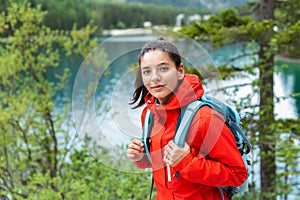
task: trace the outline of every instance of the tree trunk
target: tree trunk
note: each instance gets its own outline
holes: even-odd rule
[[[269,45],[273,30],[271,26],[270,29],[265,32],[263,38],[259,43],[260,47],[259,55],[260,83],[260,134],[259,138],[260,142],[261,159],[260,164],[261,174],[261,193],[262,191],[261,199],[263,200],[272,199],[276,198],[275,190],[276,192],[276,171],[275,146],[276,136],[272,127],[273,122],[274,124],[274,89],[273,91],[274,84],[273,75],[275,62],[274,61],[274,54],[271,49]],[[260,0],[260,6],[259,21],[270,20],[274,19],[275,0]]]

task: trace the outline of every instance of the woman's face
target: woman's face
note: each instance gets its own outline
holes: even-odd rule
[[[159,100],[160,103],[164,103],[170,99],[173,95],[173,92],[177,86],[179,80],[182,80],[184,77],[184,67],[182,63],[177,70],[175,63],[171,59],[168,53],[160,50],[154,50],[146,53],[141,57],[140,64],[143,82],[148,91],[155,97]]]

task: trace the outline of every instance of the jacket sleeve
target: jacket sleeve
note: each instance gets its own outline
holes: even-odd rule
[[[181,176],[189,181],[205,185],[214,186],[240,186],[248,176],[248,173],[245,166],[239,151],[236,146],[235,140],[233,135],[229,129],[225,124],[222,116],[208,107],[204,107],[199,110],[194,118],[188,133],[195,136],[191,137],[189,136],[191,151],[174,169],[179,171]]]
[[[143,159],[140,161],[138,161],[134,162],[136,167],[141,169],[150,168],[151,168],[152,165],[151,164],[148,159],[146,155],[144,155]]]

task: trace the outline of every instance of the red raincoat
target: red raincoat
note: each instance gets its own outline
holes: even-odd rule
[[[167,169],[163,161],[163,150],[165,145],[174,138],[174,133],[176,128],[176,124],[181,108],[182,107],[202,96],[204,92],[200,79],[196,75],[185,74],[185,78],[178,88],[173,97],[164,105],[155,104],[155,99],[151,94],[147,94],[145,98],[146,106],[142,114],[141,120],[144,121],[146,110],[150,109],[154,116],[154,121],[150,138],[150,148],[152,163],[151,165],[146,156],[140,161],[135,163],[138,168],[148,168],[152,166],[153,176],[157,191],[156,200],[184,200],[221,200],[222,196],[217,186],[237,186],[244,182],[248,175],[244,163],[236,146],[233,135],[224,123],[223,117],[218,113],[206,106],[201,108],[196,114],[192,121],[186,141],[190,146],[190,153],[176,166],[171,168],[172,179],[170,183],[167,178]],[[224,199],[229,199],[224,190]]]

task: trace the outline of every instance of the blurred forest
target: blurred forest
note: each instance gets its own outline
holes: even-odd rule
[[[48,12],[44,19],[44,24],[54,29],[71,30],[75,22],[78,28],[83,27],[92,21],[94,25],[98,26],[101,29],[111,29],[116,28],[118,29],[135,28],[143,27],[143,23],[146,21],[150,21],[154,25],[174,26],[176,22],[176,16],[181,13],[186,15],[203,14],[209,13],[210,11],[206,9],[192,8],[183,8],[173,7],[169,5],[161,5],[128,3],[120,3],[112,1],[106,1],[76,0],[71,1],[49,0],[46,1],[42,0],[28,0],[31,4],[32,8],[40,4],[42,9]],[[5,0],[0,0],[0,10],[4,11],[8,2]],[[24,0],[16,0],[16,2],[21,2]]]
[[[244,47],[250,48],[254,51],[241,51],[242,55],[231,58],[218,66],[224,80],[234,80],[234,77],[249,77],[252,92],[237,101],[233,101],[237,91],[245,87],[237,81],[229,93],[227,88],[222,88],[232,98],[232,102],[243,115],[243,124],[258,154],[253,163],[259,166],[259,170],[253,170],[253,174],[260,176],[262,180],[250,182],[249,192],[243,195],[241,199],[290,199],[291,193],[298,199],[300,195],[299,168],[299,141],[300,119],[278,119],[274,112],[274,104],[283,99],[299,98],[299,93],[281,97],[274,95],[274,74],[289,66],[275,67],[275,55],[281,55],[292,58],[299,58],[300,18],[300,0],[280,1],[272,0],[268,1],[260,0],[238,7],[218,10],[215,8],[197,7],[196,3],[208,1],[172,1],[172,4],[163,4],[171,1],[139,1],[139,3],[128,1],[64,0],[0,0],[0,147],[0,200],[35,199],[124,199],[143,200],[148,198],[151,181],[151,173],[131,173],[115,170],[115,166],[121,165],[126,158],[126,147],[120,146],[114,153],[104,148],[98,153],[103,157],[110,159],[112,155],[121,159],[119,163],[106,166],[90,154],[91,149],[75,148],[82,142],[78,136],[71,137],[68,127],[74,127],[73,120],[69,113],[71,100],[67,99],[59,113],[55,109],[55,94],[63,90],[70,80],[74,63],[81,61],[98,45],[98,37],[104,29],[142,28],[145,21],[167,28],[173,28],[176,22],[176,16],[182,13],[188,15],[211,15],[210,19],[203,19],[184,23],[179,32],[203,44],[209,44],[212,49],[222,48],[227,45],[240,44]],[[105,68],[107,55],[100,51],[95,57],[98,65],[95,75]],[[243,56],[250,57],[254,63],[235,66],[233,61]],[[63,59],[68,59],[62,73],[55,71]],[[253,105],[251,100],[259,95],[259,102]],[[54,81],[47,76],[49,71],[53,72]],[[91,138],[84,138],[86,143],[92,143]],[[125,166],[135,171],[134,165]],[[231,1],[236,7],[240,1]]]
[[[273,199],[297,199],[296,197],[290,196],[291,192],[299,196],[299,154],[300,150],[299,145],[299,122],[300,118],[294,117],[289,118],[281,117],[280,113],[275,113],[275,107],[277,103],[285,99],[295,99],[299,101],[299,89],[293,93],[288,93],[280,97],[275,91],[275,75],[279,73],[290,65],[277,64],[276,57],[281,54],[284,57],[299,58],[300,15],[298,8],[300,5],[300,0],[283,1],[269,0],[270,1],[261,0],[240,8],[231,8],[223,10],[212,16],[207,20],[199,20],[191,23],[180,30],[183,34],[187,35],[201,43],[209,43],[215,49],[238,44],[242,46],[238,55],[230,55],[228,60],[226,60],[218,66],[223,80],[238,80],[238,77],[247,77],[249,82],[242,84],[237,81],[230,85],[230,88],[225,87],[223,91],[232,100],[237,96],[239,91],[243,91],[243,96],[236,100],[235,105],[244,113],[243,124],[255,146],[253,150],[257,152],[257,159],[252,161],[259,166],[259,170],[253,170],[253,175],[257,174],[260,178],[260,184],[253,180],[250,186],[250,191],[247,195],[247,199],[260,199],[264,200]],[[248,63],[238,62],[244,58],[250,58],[253,63]],[[244,89],[250,86],[249,93]],[[258,97],[258,102],[252,101]],[[300,65],[298,61],[298,70]]]

